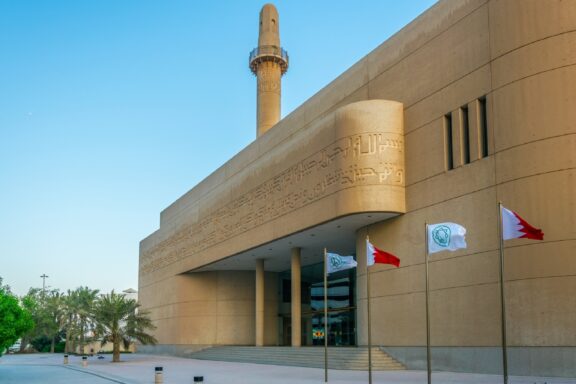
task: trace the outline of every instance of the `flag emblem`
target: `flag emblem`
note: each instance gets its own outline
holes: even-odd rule
[[[466,248],[467,246],[465,238],[466,233],[466,229],[462,226],[458,224],[450,222],[443,222],[445,223],[431,224],[427,226],[428,230],[428,253],[434,253],[448,250],[453,251],[460,249]]]
[[[326,271],[328,274],[353,268],[357,266],[357,262],[354,260],[353,256],[342,256],[338,254],[332,253],[326,253],[326,261],[325,259],[326,267]]]
[[[338,270],[342,267],[343,263],[342,257],[341,256],[336,254],[332,254],[332,256],[328,259],[330,259],[331,269],[334,270]]]
[[[451,231],[449,227],[445,225],[437,225],[432,231],[432,238],[433,240],[438,246],[443,247],[448,247],[450,243],[451,235]]]

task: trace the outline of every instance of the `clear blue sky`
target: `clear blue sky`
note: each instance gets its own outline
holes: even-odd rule
[[[1,0],[0,13],[0,275],[16,294],[25,294],[30,287],[42,287],[41,274],[48,274],[47,285],[64,291],[83,285],[104,291],[138,288],[138,242],[159,227],[159,212],[255,139],[256,83],[247,66],[248,54],[257,44],[258,16],[263,1],[121,0]],[[285,116],[433,4],[434,0],[386,1],[283,0],[274,2],[280,13],[281,43],[290,55],[290,69],[283,79],[282,115]]]

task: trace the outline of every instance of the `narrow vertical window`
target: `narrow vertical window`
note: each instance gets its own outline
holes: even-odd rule
[[[487,114],[487,110],[486,97],[481,97],[483,98],[478,99],[479,105],[479,126],[480,124],[479,130],[480,142],[481,158],[488,157],[488,137]]]
[[[447,170],[450,170],[454,168],[453,156],[452,133],[452,114],[450,113],[444,116],[445,141],[446,163]]]
[[[470,147],[469,124],[469,119],[468,106],[463,106],[460,108],[461,114],[461,139],[462,161],[464,165],[470,163]]]

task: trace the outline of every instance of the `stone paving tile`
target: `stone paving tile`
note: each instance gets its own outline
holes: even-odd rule
[[[110,383],[135,384],[154,383],[154,366],[162,366],[164,370],[163,377],[165,384],[184,384],[193,383],[193,376],[204,376],[204,384],[301,384],[324,383],[324,369],[306,368],[240,363],[231,363],[139,354],[123,355],[121,363],[111,363],[111,355],[105,355],[105,360],[99,360],[95,357],[89,357],[87,368],[81,367],[81,357],[70,356],[70,365],[63,366],[63,354],[32,354],[30,355],[8,355],[0,358],[0,384],[17,383],[36,384],[83,383]],[[495,375],[453,373],[448,372],[433,372],[433,384],[499,384],[503,382],[501,376]],[[426,371],[395,371],[393,372],[373,372],[373,383],[426,384]],[[342,384],[368,383],[368,372],[330,370],[328,382]],[[576,379],[532,377],[510,377],[509,384],[576,384]]]
[[[73,370],[67,369],[61,366],[39,365],[29,365],[24,366],[20,365],[0,365],[0,383],[5,384],[42,384],[46,383],[57,384],[63,383],[96,384],[110,384],[110,380],[92,375],[88,375],[84,372],[80,372]]]

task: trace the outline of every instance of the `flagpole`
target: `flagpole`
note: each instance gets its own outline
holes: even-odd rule
[[[431,384],[431,363],[430,340],[430,330],[429,307],[429,266],[428,243],[428,225],[429,224],[425,223],[425,259],[426,281],[426,344],[427,366],[427,380],[428,384]]]
[[[325,378],[325,382],[328,383],[328,335],[328,307],[327,292],[328,288],[327,283],[327,251],[324,247],[324,356]]]
[[[367,320],[368,330],[368,364],[369,380],[369,384],[372,384],[372,362],[371,347],[372,349],[371,340],[371,320],[370,287],[370,276],[368,268],[368,259],[366,264],[367,286],[367,316],[368,316]],[[367,235],[366,240],[367,240],[366,247],[369,241],[369,237]]]
[[[503,244],[502,221],[502,204],[500,201],[498,204],[498,215],[499,219],[498,224],[499,234],[499,238],[500,274],[501,311],[501,322],[502,330],[501,328],[502,338],[502,348],[503,370],[503,374],[504,384],[508,384],[508,372],[507,353],[506,320],[505,292],[504,279],[504,259],[503,252],[504,248]]]

